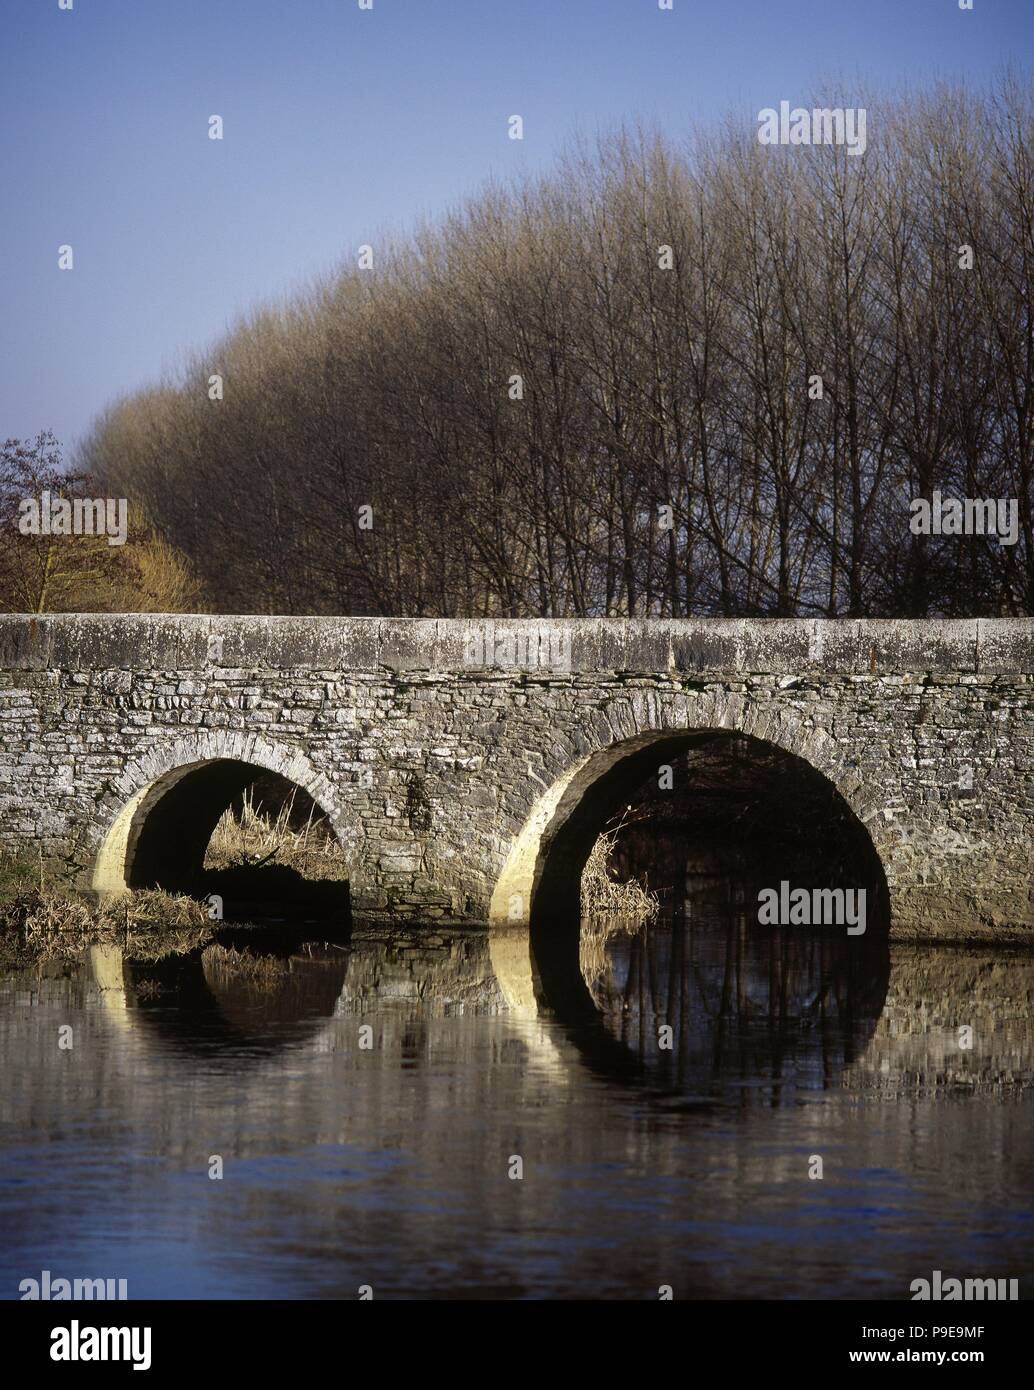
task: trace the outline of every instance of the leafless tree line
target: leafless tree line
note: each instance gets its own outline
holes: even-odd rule
[[[181,379],[117,403],[98,422],[78,462],[135,503],[202,577],[207,607],[225,610],[423,615],[893,615],[1034,613],[1034,105],[1024,83],[1007,77],[990,93],[947,86],[886,101],[867,100],[869,145],[861,158],[838,146],[761,147],[753,128],[712,130],[678,146],[655,132],[627,131],[573,151],[550,178],[488,189],[442,223],[373,250],[373,270],[350,265],[286,305],[262,310],[188,365]],[[945,496],[1018,499],[1019,540],[912,534],[909,502],[937,491]],[[223,399],[212,399],[212,377],[222,377]]]

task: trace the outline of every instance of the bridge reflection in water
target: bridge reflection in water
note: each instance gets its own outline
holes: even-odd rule
[[[686,1296],[907,1296],[907,1283],[926,1267],[1014,1273],[1034,1254],[1034,1238],[1021,1218],[1034,1152],[1029,1096],[1034,1079],[1034,959],[1029,954],[887,946],[884,936],[756,927],[747,885],[701,872],[680,911],[635,933],[612,932],[602,955],[583,949],[582,995],[570,1000],[536,958],[532,934],[442,929],[358,932],[339,942],[292,940],[258,966],[232,934],[202,954],[148,965],[99,949],[77,968],[52,968],[0,979],[0,1052],[9,1080],[0,1099],[0,1161],[11,1180],[0,1194],[4,1278],[30,1267],[116,1270],[130,1278],[130,1295],[346,1296],[370,1282],[377,1296],[653,1296],[662,1282]],[[53,1045],[57,1023],[72,1023],[77,1041],[70,1056]],[[206,1177],[211,1154],[226,1164],[222,1183]],[[823,1181],[807,1179],[814,1154],[824,1157]],[[512,1155],[525,1163],[520,1183],[506,1176]]]
[[[578,999],[571,1018],[545,1000],[529,930],[367,929],[331,942],[301,940],[277,954],[255,955],[255,932],[225,932],[236,944],[149,963],[127,958],[118,947],[93,947],[79,969],[57,966],[5,978],[5,997],[58,997],[99,1003],[106,1021],[133,1034],[145,1053],[176,1045],[200,1055],[242,1050],[256,1063],[283,1053],[356,1051],[356,1026],[369,1022],[378,1038],[419,1034],[423,1023],[439,1018],[493,1017],[516,1029],[536,1062],[559,1075],[589,1064],[650,1090],[778,1101],[784,1088],[822,1089],[847,1085],[894,1091],[1007,1091],[1034,1081],[1034,954],[971,948],[888,947],[884,939],[860,944],[828,929],[777,928],[762,932],[746,913],[722,903],[724,882],[702,892],[693,917],[626,930],[620,921],[609,922],[601,969],[599,947],[583,948],[584,985],[596,1012],[589,1024]]]

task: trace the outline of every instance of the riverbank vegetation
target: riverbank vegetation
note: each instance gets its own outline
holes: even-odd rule
[[[273,777],[258,780],[228,807],[213,831],[196,893],[190,896],[153,889],[137,890],[99,902],[51,876],[43,864],[0,856],[0,958],[19,961],[74,955],[91,945],[116,944],[141,959],[194,950],[212,942],[220,920],[213,916],[209,899],[214,893],[237,907],[236,923],[308,910],[341,921],[347,906],[347,868],[328,824],[309,799],[300,800],[297,791]]]
[[[41,879],[34,866],[8,861],[0,866],[0,967],[15,968],[35,961],[75,957],[93,945],[117,945],[140,960],[155,960],[163,956],[196,950],[211,940],[215,925],[205,904],[189,897],[146,889],[100,902]]]

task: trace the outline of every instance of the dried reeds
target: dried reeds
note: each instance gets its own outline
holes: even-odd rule
[[[611,859],[619,832],[628,823],[624,816],[618,824],[605,830],[596,840],[583,869],[581,887],[580,963],[583,974],[590,984],[602,978],[607,968],[607,946],[612,939],[623,933],[633,937],[646,924],[656,919],[659,909],[656,895],[646,890],[634,879],[622,883],[613,877]]]
[[[252,788],[244,792],[239,812],[229,807],[221,816],[212,835],[205,858],[205,867],[212,869],[252,867],[271,861],[296,869],[307,878],[335,876],[340,872],[340,849],[325,818],[312,806],[303,827],[293,828],[294,792],[274,814],[265,810],[261,801],[256,801]]]
[[[119,945],[138,959],[153,960],[165,955],[184,953],[198,948],[211,938],[212,925],[205,905],[191,898],[147,889],[96,903],[83,897],[45,887],[21,891],[0,904],[0,940],[7,955],[32,960],[71,957],[94,945],[108,944]]]

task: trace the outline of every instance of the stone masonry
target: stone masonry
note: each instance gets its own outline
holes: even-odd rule
[[[896,938],[1028,938],[1034,925],[1034,621],[653,620],[491,621],[133,615],[0,616],[0,850],[65,866],[70,879],[103,892],[128,883],[141,828],[176,786],[216,787],[199,779],[207,767],[273,769],[304,788],[327,815],[347,857],[355,913],[371,920],[527,921],[551,838],[600,777],[630,752],[705,730],[734,730],[775,744],[807,761],[835,785],[868,832],[886,873]]]

